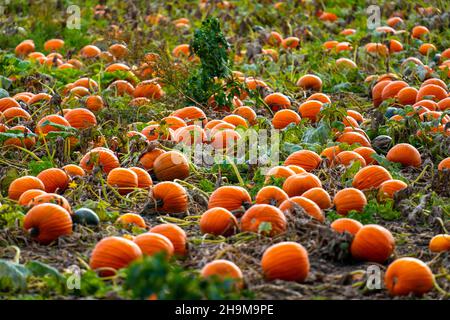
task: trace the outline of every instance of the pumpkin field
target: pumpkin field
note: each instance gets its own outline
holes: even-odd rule
[[[401,299],[448,300],[450,296],[450,7],[449,1],[275,0],[151,0],[9,0],[0,0],[0,300],[82,299],[157,300],[294,300],[355,299],[382,300]]]

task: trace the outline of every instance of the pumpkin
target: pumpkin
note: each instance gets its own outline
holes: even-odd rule
[[[304,192],[301,196],[310,200],[311,200],[316,203],[319,207],[319,208],[324,210],[327,209],[331,208],[332,205],[330,196],[327,191],[320,187],[314,187]]]
[[[407,184],[400,180],[391,179],[393,180],[388,180],[382,183],[379,188],[378,195],[379,199],[382,200],[388,198],[393,198],[395,193],[406,188],[407,188]]]
[[[155,226],[149,230],[150,232],[157,233],[161,234],[165,236],[172,242],[174,249],[174,255],[184,256],[186,253],[187,237],[185,231],[178,226],[170,223],[165,223],[167,224],[162,224]]]
[[[368,139],[360,133],[356,132],[344,132],[338,136],[337,141],[341,143],[346,143],[350,145],[357,144],[364,147],[370,147],[371,145]]]
[[[19,197],[18,201],[19,205],[23,206],[27,206],[32,199],[36,197],[41,195],[46,194],[46,192],[42,190],[38,189],[31,189],[26,191]]]
[[[182,127],[186,127],[187,126],[184,120],[176,116],[169,116],[162,119],[161,120],[161,124],[162,126],[166,126],[171,129],[174,130],[178,129]]]
[[[59,115],[49,115],[44,117],[37,123],[35,131],[37,135],[44,135],[50,132],[61,131],[62,131],[62,129],[55,127],[51,125],[52,123],[63,126],[68,127],[72,126],[69,123],[66,119]]]
[[[116,80],[108,86],[108,90],[109,90],[113,91],[116,95],[121,96],[128,95],[132,95],[135,89],[133,85],[127,81],[125,80]]]
[[[431,239],[429,243],[429,247],[430,251],[435,252],[443,252],[450,251],[450,235],[446,234],[440,234],[435,236]]]
[[[353,179],[352,186],[360,190],[364,190],[374,188],[378,188],[384,181],[391,180],[392,178],[391,174],[384,168],[380,166],[376,165],[370,165],[360,169],[356,174]]]
[[[94,58],[98,56],[101,52],[101,51],[97,46],[93,45],[87,45],[80,50],[80,55],[85,58]]]
[[[307,198],[300,196],[296,196],[284,201],[279,207],[280,210],[285,213],[294,213],[297,208],[301,208],[308,215],[320,222],[324,222],[325,218],[322,211],[318,205],[313,201]]]
[[[115,154],[111,150],[101,147],[97,147],[88,152],[80,161],[80,167],[86,171],[91,172],[94,166],[95,165],[99,165],[103,171],[108,174],[111,170],[120,166],[119,162]]]
[[[288,37],[284,39],[283,38],[282,45],[285,49],[292,48],[292,49],[298,47],[299,43],[300,43],[300,39],[296,37]]]
[[[332,163],[337,154],[338,154],[342,151],[339,146],[333,146],[323,149],[323,150],[320,154],[321,157],[326,157],[330,164],[331,163]]]
[[[432,290],[434,286],[434,276],[429,266],[422,261],[418,259],[410,257],[405,257],[396,260],[387,267],[384,280],[385,285],[390,294],[394,296],[402,296],[412,294],[420,296]]]
[[[48,244],[65,235],[70,235],[72,232],[72,220],[68,211],[62,207],[51,203],[44,203],[35,206],[29,210],[25,216],[23,223],[24,228],[32,238],[43,244]]]
[[[450,157],[443,159],[438,165],[438,169],[439,171],[450,170]]]
[[[412,105],[416,103],[418,90],[412,87],[407,87],[403,88],[397,93],[396,98],[398,102],[402,105]]]
[[[241,231],[246,232],[261,233],[265,234],[269,236],[273,236],[284,233],[287,227],[287,223],[286,218],[282,211],[277,207],[265,204],[255,204],[246,211],[242,217],[240,222],[241,224]],[[270,229],[268,232],[265,228],[265,224],[270,225]]]
[[[172,116],[176,116],[182,119],[186,122],[187,125],[191,125],[195,123],[196,121],[201,122],[204,126],[207,122],[207,118],[205,114],[200,108],[192,106],[188,106],[190,107],[185,107],[177,110],[171,113],[170,115]]]
[[[382,93],[384,88],[391,82],[393,82],[390,80],[382,80],[384,81],[379,81],[372,89],[372,98],[374,106],[377,107],[381,104],[383,100],[382,97]]]
[[[147,170],[152,170],[153,168],[154,162],[156,158],[165,152],[164,150],[157,148],[154,149],[143,154],[139,159],[139,163]]]
[[[52,97],[51,95],[44,93],[39,93],[33,96],[32,96],[28,102],[28,106],[29,104],[30,106],[36,103],[45,102],[50,101]],[[61,123],[59,123],[51,120],[57,120],[58,122],[58,119],[48,119],[54,122],[59,124],[63,124]],[[51,115],[47,117],[50,117],[54,115]],[[58,131],[56,130],[51,130],[54,131]],[[60,118],[59,121],[61,121]]]
[[[145,221],[140,215],[132,213],[127,213],[122,215],[117,218],[116,223],[126,228],[128,228],[132,226],[136,226],[140,228],[145,229],[146,225]]]
[[[138,188],[147,189],[148,189],[152,186],[153,182],[149,173],[143,169],[138,167],[131,167],[128,169],[132,171],[137,175],[138,181]]]
[[[163,252],[168,259],[174,254],[174,248],[172,242],[168,238],[161,234],[149,232],[138,235],[132,240],[138,245],[144,255],[149,256],[155,255]]]
[[[271,178],[279,179],[283,179],[284,180],[289,177],[295,175],[295,172],[289,168],[285,166],[275,166],[268,170],[268,172],[264,175],[266,176],[265,181],[266,184],[271,182],[272,180]]]
[[[419,101],[426,99],[429,99],[434,101],[437,102],[443,99],[447,98],[447,93],[445,89],[438,85],[434,84],[428,84],[426,85],[421,87],[418,92],[417,95],[416,100]]]
[[[291,103],[288,97],[281,93],[273,93],[268,95],[264,98],[264,102],[274,111],[277,111],[281,109],[286,109],[290,107]]]
[[[5,97],[0,99],[0,112],[4,112],[10,108],[15,108],[13,107],[20,108],[21,108],[20,104],[17,101],[10,97]]]
[[[97,125],[97,121],[95,116],[90,110],[82,108],[75,108],[77,109],[72,109],[65,113],[64,117],[69,123],[72,127],[79,129],[84,129],[96,126]]]
[[[13,200],[18,200],[23,193],[28,190],[33,189],[45,190],[45,187],[42,181],[36,177],[30,176],[24,176],[16,179],[11,183],[8,189],[8,197]]]
[[[367,164],[364,158],[359,154],[353,151],[342,151],[334,157],[334,159],[332,163],[332,165],[338,165],[349,166],[355,162],[359,162],[362,168],[363,167]]]
[[[241,287],[243,284],[243,277],[242,273],[240,269],[237,265],[230,261],[222,259],[218,259],[208,263],[203,267],[200,273],[201,277],[205,278],[216,277],[222,281],[227,279],[231,279],[236,282],[237,287]]]
[[[68,164],[61,168],[66,172],[66,173],[69,177],[73,179],[75,177],[81,177],[85,176],[85,172],[80,166],[73,164]]]
[[[241,135],[237,132],[231,129],[227,129],[225,130],[219,131],[215,133],[212,137],[211,141],[211,145],[214,149],[221,150],[232,150],[236,147],[239,140],[241,140]]]
[[[416,148],[409,144],[405,143],[397,144],[390,149],[386,156],[387,160],[393,162],[400,163],[404,166],[410,166],[419,167],[422,162],[420,154]]]
[[[365,161],[366,165],[378,164],[377,163],[377,162],[373,157],[374,154],[376,154],[375,150],[369,147],[359,147],[353,150],[353,151],[357,153],[363,157]]]
[[[359,221],[353,219],[347,218],[339,218],[332,222],[330,226],[335,232],[342,233],[347,232],[354,236],[363,226]]]
[[[423,87],[430,84],[433,84],[441,87],[445,90],[447,90],[447,86],[445,82],[440,79],[436,78],[430,78],[426,80],[421,84],[421,87]]]
[[[274,280],[278,279],[288,281],[294,281],[303,282],[308,275],[310,267],[308,253],[302,245],[294,242],[281,242],[267,248],[264,253],[261,260],[261,265],[264,275],[267,280]]]
[[[36,177],[41,180],[45,187],[45,191],[51,193],[58,191],[62,192],[68,187],[69,181],[69,177],[65,171],[61,169],[57,168],[51,168],[41,171]]]
[[[201,232],[205,234],[205,233],[212,234],[217,236],[221,235],[225,236],[229,236],[234,234],[238,228],[238,223],[236,218],[229,210],[222,208],[212,208],[203,213],[200,219],[199,223]]]
[[[297,165],[288,165],[286,166],[285,167],[293,171],[294,173],[295,174],[304,173],[307,171],[301,167]]]
[[[33,40],[25,40],[23,41],[15,47],[15,53],[17,56],[24,57],[28,55],[30,53],[34,51],[35,51],[35,45]]]
[[[288,109],[282,109],[284,110],[280,110],[275,113],[272,120],[272,124],[275,129],[283,129],[285,128],[292,123],[296,124],[300,123],[301,119],[301,118],[298,113],[292,110]]]
[[[115,58],[120,59],[121,59],[127,56],[129,52],[128,48],[125,45],[116,43],[116,44],[111,45],[108,49],[108,50]]]
[[[287,178],[283,184],[283,189],[289,197],[299,196],[308,190],[312,188],[318,187],[322,187],[321,181],[318,177],[311,173],[302,173],[298,174],[295,174]]]
[[[188,161],[185,156],[181,153],[177,151],[170,151],[162,154],[157,157],[154,161],[153,166],[153,170],[158,180],[163,181],[178,179],[182,180],[189,176],[189,165]]]
[[[324,104],[331,104],[331,100],[328,95],[325,94],[320,92],[315,92],[317,93],[314,93],[307,98],[307,100],[316,100],[321,102]]]
[[[337,213],[343,215],[347,215],[350,211],[354,210],[360,212],[362,212],[364,208],[367,203],[367,200],[363,192],[355,188],[346,188],[337,192],[334,198],[334,205],[335,203]]]
[[[144,97],[150,99],[159,99],[164,95],[164,91],[162,90],[161,86],[152,79],[153,80],[147,80],[143,81],[137,85],[133,93],[134,98]]]
[[[320,156],[316,153],[312,151],[308,150],[301,150],[293,152],[291,155],[290,154],[287,158],[284,163],[285,166],[290,165],[297,165],[301,167],[307,171],[311,171],[315,169],[320,165],[321,161],[321,160]]]
[[[97,112],[104,108],[105,106],[105,104],[102,97],[98,95],[91,95],[87,97],[85,101],[85,105],[87,109],[93,112]]]
[[[236,186],[223,186],[216,189],[211,195],[208,202],[208,209],[219,207],[224,208],[230,211],[239,210],[243,208],[241,207],[247,208],[250,206],[252,201],[250,196],[246,189]]]
[[[112,188],[117,188],[119,193],[122,195],[128,194],[138,187],[138,177],[136,173],[129,169],[123,168],[113,168],[108,174],[107,178],[107,182]]]
[[[77,224],[86,225],[91,225],[95,226],[99,224],[100,223],[100,219],[99,218],[95,212],[88,208],[82,208],[75,210],[75,211],[72,217],[73,221],[73,223]]]
[[[184,187],[179,184],[175,182],[164,181],[166,182],[161,182],[151,188],[152,196],[155,203],[155,208],[157,212],[168,213],[179,213],[186,212],[188,207],[188,200],[187,193]]]
[[[4,140],[3,144],[4,146],[13,145],[17,146],[24,147],[27,149],[29,149],[33,148],[36,143],[36,140],[34,136],[32,136],[32,131],[26,127],[21,125],[17,125],[19,126],[15,126],[8,129],[5,125],[4,129],[6,130],[0,130],[1,131],[7,131],[11,130],[11,131],[15,130],[20,131],[23,133],[23,137],[14,137]],[[0,126],[2,126],[1,123]]]
[[[300,77],[296,84],[299,87],[305,90],[321,91],[322,87],[322,81],[318,76],[310,74],[303,75],[305,76]]]
[[[233,110],[233,114],[239,115],[240,116],[244,118],[248,121],[248,123],[252,125],[256,123],[256,119],[257,117],[256,113],[251,107],[245,106],[242,106],[238,107]]]
[[[142,252],[138,245],[132,241],[121,237],[112,236],[104,238],[99,242],[96,245],[91,255],[89,264],[91,269],[98,270],[101,276],[113,276],[117,270],[124,268],[134,261],[142,257]]]
[[[3,112],[3,116],[6,120],[6,122],[4,123],[10,124],[15,121],[27,121],[31,120],[31,115],[25,110],[19,107],[11,107],[13,108],[9,108]],[[0,120],[2,118],[1,114],[0,116]]]
[[[186,145],[189,146],[194,145],[198,145],[204,143],[206,140],[206,134],[205,132],[200,126],[196,125],[188,125],[188,126],[177,129],[174,133],[174,139],[177,143],[181,143]]]
[[[392,98],[396,97],[396,96],[400,90],[406,87],[409,87],[407,83],[403,81],[397,80],[398,81],[393,81],[389,83],[383,88],[381,98],[383,101]]]
[[[450,97],[443,99],[438,102],[437,105],[440,111],[445,111],[449,109],[450,109]]]
[[[240,126],[245,128],[249,127],[248,126],[247,120],[240,116],[235,114],[231,114],[231,115],[226,116],[222,119],[227,123],[229,123],[235,126],[236,127]]]
[[[362,227],[356,234],[352,242],[350,250],[352,255],[355,259],[372,262],[383,263],[390,257],[395,247],[395,241],[390,231],[381,226],[370,224]]]
[[[308,119],[312,122],[315,123],[318,119],[319,114],[323,106],[323,102],[316,100],[307,100],[300,105],[298,109],[298,113],[300,114],[301,118]]]
[[[52,203],[60,206],[67,210],[69,213],[73,213],[70,205],[66,198],[60,195],[53,193],[43,193],[45,194],[38,195],[34,197],[29,201],[27,205],[31,207],[44,203]]]
[[[262,188],[258,191],[258,192],[255,199],[256,204],[269,204],[273,206],[279,206],[281,203],[289,198],[288,196],[283,190],[278,187],[274,186],[266,186]]]

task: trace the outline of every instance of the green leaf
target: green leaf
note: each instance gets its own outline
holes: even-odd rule
[[[0,292],[7,292],[11,293],[20,292],[25,290],[27,286],[27,277],[29,274],[28,270],[23,266],[7,260],[0,259]]]

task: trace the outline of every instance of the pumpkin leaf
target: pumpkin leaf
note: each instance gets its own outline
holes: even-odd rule
[[[30,272],[33,276],[39,277],[50,276],[54,278],[56,280],[61,283],[65,283],[65,277],[61,274],[60,274],[58,270],[46,264],[39,261],[30,261],[25,264],[25,266]]]

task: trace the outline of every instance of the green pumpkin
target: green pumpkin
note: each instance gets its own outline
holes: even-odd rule
[[[93,210],[86,208],[80,208],[75,211],[73,215],[73,221],[75,224],[88,225],[92,225],[97,226],[100,222],[100,220],[98,216]]]

